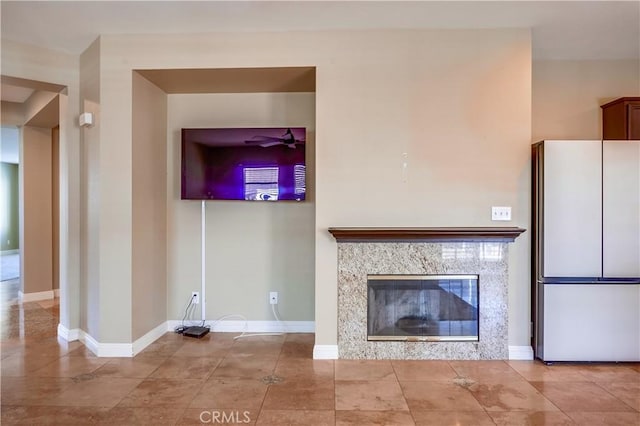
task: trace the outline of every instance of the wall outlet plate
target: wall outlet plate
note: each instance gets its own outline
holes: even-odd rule
[[[271,305],[274,305],[278,304],[278,292],[272,291],[269,295],[269,301]]]
[[[511,206],[493,206],[491,212],[491,221],[511,221]]]
[[[192,292],[192,300],[191,298],[192,304],[199,304],[199,292],[194,292],[196,291]]]

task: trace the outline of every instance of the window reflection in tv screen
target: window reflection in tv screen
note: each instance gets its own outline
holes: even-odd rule
[[[305,151],[306,129],[299,127],[290,128],[230,128],[182,129],[181,190],[181,198],[187,200],[198,200],[301,201],[305,200],[306,190],[306,172]]]

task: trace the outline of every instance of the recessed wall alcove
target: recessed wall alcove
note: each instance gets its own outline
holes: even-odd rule
[[[307,198],[305,202],[260,203],[236,201],[211,201],[206,203],[206,320],[214,320],[225,315],[241,314],[251,321],[275,321],[267,301],[269,291],[279,291],[279,310],[283,320],[297,322],[313,330],[314,311],[315,203],[315,67],[272,67],[268,68],[217,68],[133,69],[133,218],[135,231],[133,245],[133,286],[134,340],[162,321],[181,319],[191,291],[200,291],[201,201],[180,200],[180,128],[268,127],[306,127]],[[166,312],[149,306],[150,293],[155,306],[166,306]],[[200,320],[200,306],[192,317]],[[135,313],[146,311],[138,322]]]

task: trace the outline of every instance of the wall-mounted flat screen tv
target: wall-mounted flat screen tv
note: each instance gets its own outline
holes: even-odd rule
[[[185,200],[201,200],[304,201],[306,192],[306,174],[305,151],[306,128],[212,128],[182,129],[181,188],[181,198]]]

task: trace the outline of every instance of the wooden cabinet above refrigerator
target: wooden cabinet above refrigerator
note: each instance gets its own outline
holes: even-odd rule
[[[606,104],[602,105],[603,129],[603,140],[640,140],[640,97],[622,97]]]

